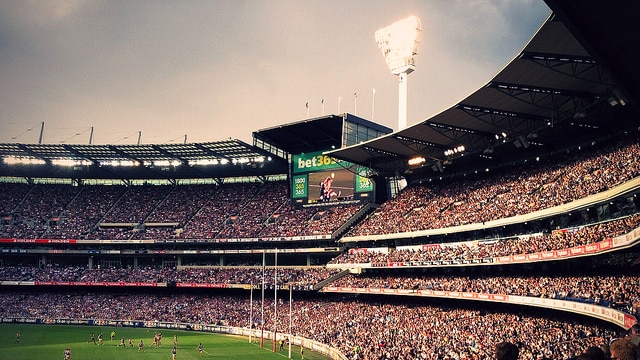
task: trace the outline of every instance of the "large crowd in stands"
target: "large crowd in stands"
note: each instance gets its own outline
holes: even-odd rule
[[[36,238],[142,239],[178,237],[188,239],[285,237],[331,234],[360,208],[356,206],[301,209],[292,206],[289,200],[286,181],[215,185],[140,186],[95,185],[75,186],[69,185],[0,183],[0,214],[2,221],[0,236],[31,239]],[[631,141],[599,149],[590,149],[558,155],[548,161],[530,162],[522,168],[513,168],[453,182],[434,182],[409,186],[396,197],[387,201],[349,232],[350,236],[400,233],[478,223],[525,214],[563,204],[600,192],[630,180],[640,175],[640,163],[635,155],[640,152],[640,144]]]
[[[385,202],[373,213],[351,230],[347,236],[359,236],[400,233],[423,230],[444,228],[475,223],[482,223],[529,213],[568,203],[606,190],[630,180],[640,175],[640,162],[637,155],[640,151],[640,145],[637,141],[630,143],[618,144],[597,150],[586,149],[582,151],[556,156],[552,159],[531,165],[531,161],[521,167],[504,170],[491,176],[472,176],[463,181],[431,182],[409,186],[396,197]]]
[[[145,266],[136,268],[126,268],[104,267],[89,268],[82,266],[48,266],[44,267],[24,266],[1,266],[0,271],[0,281],[67,282],[119,282],[140,283],[144,282],[169,283],[226,284],[250,284],[259,285],[264,281],[267,288],[275,283],[275,275],[279,285],[294,283],[297,290],[310,290],[315,284],[339,272],[339,270],[320,267],[298,268],[280,267],[274,272],[273,268],[266,268],[263,275],[263,267],[186,267],[178,269],[174,268]]]
[[[137,224],[143,222],[149,215],[174,188],[170,186],[159,186],[159,187],[147,185],[148,186],[131,186],[118,200],[101,221],[105,223],[133,223]]]
[[[0,237],[32,239],[38,238],[55,239],[172,239],[279,238],[284,237],[330,235],[359,210],[361,206],[329,207],[306,209],[299,209],[291,205],[285,181],[260,183],[243,183],[220,185],[139,186],[93,185],[82,186],[39,184],[35,185],[0,183],[0,217]]]
[[[329,284],[330,286],[345,287],[420,290],[433,290],[528,296],[579,301],[614,307],[622,311],[634,314],[640,307],[640,275],[633,273],[613,275],[583,275],[579,276],[559,275],[536,276],[494,275],[483,274],[473,275],[452,275],[430,276],[420,273],[396,274],[392,275],[364,273],[360,275],[349,274]],[[276,283],[275,276],[279,285],[295,283],[295,288],[299,290],[311,290],[313,286],[339,272],[339,270],[321,267],[301,268],[270,268],[264,271],[261,267],[187,267],[178,269],[165,267],[113,268],[88,268],[80,266],[52,267],[6,266],[0,268],[0,281],[69,282],[148,282],[186,284],[247,284],[260,285],[264,281],[267,288]]]
[[[448,246],[439,246],[447,244],[432,244],[419,249],[401,249],[391,252],[355,250],[346,252],[330,261],[334,264],[349,264],[368,263],[385,265],[395,262],[403,262],[445,260],[465,260],[514,255],[527,254],[540,252],[566,249],[577,246],[590,244],[627,233],[640,226],[640,213],[634,215],[601,223],[586,226],[568,231],[556,231],[546,234],[538,234],[534,236],[521,236],[493,241],[480,241],[473,243],[466,242]]]
[[[218,236],[224,238],[239,238],[256,237],[251,235],[259,234],[263,227],[265,222],[270,221],[269,216],[277,213],[278,209],[285,205],[289,202],[287,198],[287,190],[283,183],[267,183],[260,188],[258,193],[254,198],[259,200],[245,201],[241,206],[243,207],[227,213],[227,215],[236,216],[232,223],[222,227]]]
[[[339,270],[320,267],[306,268],[279,268],[275,270],[272,268],[267,269],[257,268],[235,268],[231,269],[219,267],[217,268],[200,268],[195,267],[181,269],[176,272],[174,281],[177,283],[205,283],[213,281],[215,282],[233,284],[248,284],[259,285],[263,283],[269,287],[273,284],[288,284],[295,283],[296,289],[302,289],[309,290],[316,284],[325,279],[339,272]]]
[[[123,186],[104,186],[97,185],[83,187],[65,209],[59,222],[42,234],[54,239],[77,239],[83,236],[89,237],[88,235],[94,227],[107,213],[127,189]]]
[[[299,209],[290,204],[285,181],[245,184],[156,186],[85,186],[0,183],[0,237],[32,239],[205,239],[294,237],[332,234],[362,207],[340,206]],[[403,300],[401,305],[390,299],[369,300],[323,294],[295,302],[294,327],[296,334],[337,347],[351,359],[489,359],[496,343],[506,340],[520,345],[520,359],[567,359],[582,352],[587,346],[603,344],[616,335],[610,328],[523,314],[435,307]],[[356,236],[398,233],[480,223],[520,215],[567,203],[603,191],[640,175],[640,145],[635,141],[606,148],[558,155],[553,161],[500,172],[490,176],[470,176],[465,181],[411,185],[394,198],[387,201],[348,234]],[[0,317],[83,318],[143,320],[246,326],[249,321],[260,327],[260,318],[248,319],[249,299],[227,296],[176,294],[169,296],[142,294],[119,294],[115,293],[35,293],[3,292],[0,296]],[[410,273],[366,272],[360,275],[347,275],[330,286],[367,287],[394,289],[460,291],[565,299],[595,303],[637,313],[640,301],[640,276],[633,274],[512,276],[451,275],[429,276],[418,272]],[[342,265],[369,263],[385,266],[391,263],[448,260],[465,260],[543,252],[590,244],[625,233],[640,226],[640,214],[636,214],[568,230],[455,243],[436,244],[382,252],[354,249],[331,261]],[[151,282],[209,284],[274,284],[274,271],[263,272],[262,267],[195,267],[175,268],[155,266],[128,268],[69,266],[1,266],[0,281],[71,282]],[[278,268],[278,284],[295,283],[298,290],[308,290],[341,270],[322,268],[282,268]],[[287,327],[286,310],[278,313],[280,332]],[[268,306],[265,328],[272,328],[272,306]]]
[[[11,217],[11,221],[14,225],[9,228],[11,234],[18,234],[26,238],[34,238],[42,233],[58,219],[65,207],[75,195],[77,190],[69,186],[57,185],[52,185],[48,186],[34,186],[20,199],[15,198],[10,194],[6,194],[12,199],[20,202],[13,212],[5,215]]]
[[[364,359],[372,360],[395,359],[491,359],[496,343],[507,341],[519,345],[520,359],[568,359],[578,355],[590,346],[600,346],[621,335],[621,331],[607,326],[582,322],[575,319],[472,309],[440,307],[417,302],[400,304],[348,297],[329,297],[318,299],[294,299],[292,306],[292,327],[294,336],[300,336],[327,344],[341,351],[349,360]],[[0,296],[0,316],[7,318],[134,320],[217,325],[274,329],[273,312],[273,301],[267,301],[264,307],[264,323],[261,313],[261,301],[254,298],[252,318],[248,296],[229,296],[182,294],[161,295],[140,293],[133,296],[126,294],[84,293],[47,293],[43,294],[4,292]],[[276,329],[281,333],[287,333],[289,321],[288,302],[279,298]]]
[[[26,195],[29,191],[30,187],[28,185],[20,183],[2,183],[2,192],[0,192],[0,196],[2,200],[0,203],[0,216],[5,217],[10,217],[14,212],[17,206],[20,202]]]
[[[182,237],[187,238],[215,238],[222,227],[235,224],[237,213],[249,199],[252,199],[259,189],[257,183],[249,184],[232,184],[221,187],[214,195],[211,201],[207,202],[195,215],[189,223],[185,227]]]
[[[609,307],[613,307],[621,311],[634,314],[640,309],[640,274],[631,272],[627,274],[611,275],[595,275],[591,274],[579,276],[556,275],[520,276],[513,275],[499,276],[492,276],[485,274],[431,276],[417,273],[386,275],[365,273],[358,275],[349,274],[330,284],[330,286],[364,288],[394,289],[468,292],[536,297],[586,302]]]
[[[170,195],[165,198],[151,213],[145,220],[146,223],[174,223],[185,224],[206,204],[208,200],[212,198],[217,188],[213,186],[201,185],[192,185],[188,186],[176,186],[173,190]]]

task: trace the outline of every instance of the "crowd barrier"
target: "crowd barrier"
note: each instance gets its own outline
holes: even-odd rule
[[[621,327],[627,330],[637,323],[636,318],[632,315],[611,308],[598,305],[567,300],[500,294],[479,293],[451,291],[427,290],[372,288],[342,287],[335,287],[327,286],[321,291],[331,293],[368,294],[376,294],[410,296],[455,299],[482,301],[506,303],[552,309],[580,314],[606,321]]]

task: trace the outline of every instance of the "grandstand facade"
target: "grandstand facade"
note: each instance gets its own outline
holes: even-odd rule
[[[640,114],[637,91],[619,76],[628,68],[601,54],[600,38],[591,39],[581,26],[582,11],[569,18],[564,7],[549,0],[553,13],[523,50],[491,82],[455,106],[419,124],[397,132],[345,113],[255,131],[252,145],[237,140],[183,145],[82,145],[0,144],[0,310],[2,322],[48,322],[180,328],[245,334],[290,337],[297,343],[330,353],[335,359],[466,359],[491,357],[495,344],[505,340],[518,344],[522,359],[570,359],[588,348],[624,335],[640,316]],[[339,191],[325,199],[311,184],[312,175],[295,173],[293,161],[305,153],[316,153],[358,166],[354,178],[368,178],[375,186],[346,196]],[[295,202],[295,176],[310,183],[304,202]],[[335,167],[326,172],[334,182]],[[253,290],[262,290],[263,297],[253,296]],[[288,305],[289,293],[297,300]]]

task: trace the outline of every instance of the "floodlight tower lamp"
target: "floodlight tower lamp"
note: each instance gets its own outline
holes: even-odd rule
[[[407,108],[408,94],[407,75],[415,70],[415,58],[420,40],[421,26],[420,19],[415,16],[411,16],[390,25],[375,32],[375,38],[378,45],[392,74],[399,76],[399,99],[398,122],[398,130],[402,130],[406,127],[407,117]]]

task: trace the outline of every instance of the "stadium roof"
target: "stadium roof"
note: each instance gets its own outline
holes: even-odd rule
[[[114,179],[169,179],[218,178],[286,174],[288,168],[286,160],[238,140],[230,139],[222,141],[205,143],[124,145],[78,145],[56,144],[0,144],[0,156],[5,160],[0,163],[0,176],[9,176],[43,178]]]
[[[521,52],[488,83],[449,109],[406,129],[360,144],[328,152],[334,157],[367,166],[384,175],[402,174],[408,178],[423,178],[443,172],[462,172],[480,168],[501,166],[516,161],[546,154],[590,141],[594,141],[625,131],[638,131],[640,120],[638,102],[640,98],[640,73],[637,66],[635,52],[640,36],[640,27],[634,17],[639,13],[637,2],[615,2],[617,7],[610,4],[593,0],[575,3],[548,0],[550,7],[559,11],[558,15],[551,15]],[[417,166],[408,166],[408,159],[423,157],[425,162]]]
[[[372,122],[368,120],[346,113],[338,115],[330,115],[314,118],[307,119],[287,124],[264,129],[253,132],[253,137],[270,144],[290,154],[296,154],[319,151],[323,151],[335,148],[340,148],[343,144],[344,123],[347,122],[365,126],[385,134],[391,133],[392,129]]]

